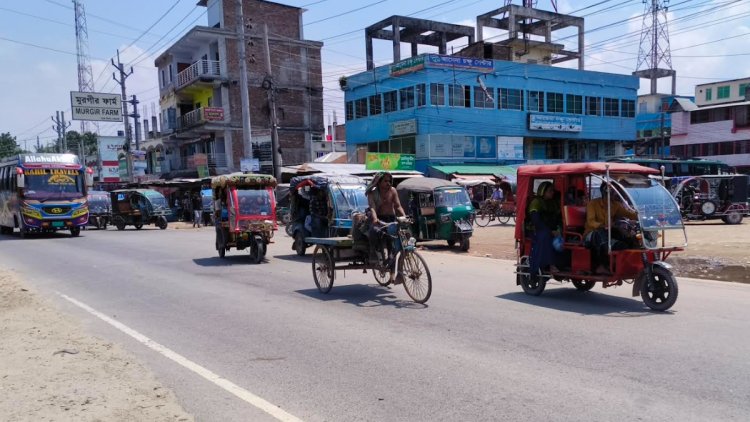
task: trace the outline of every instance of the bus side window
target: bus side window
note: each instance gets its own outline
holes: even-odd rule
[[[4,168],[0,168],[0,190],[7,190],[8,186],[7,185],[6,174],[7,176],[7,168],[9,167],[2,167]]]

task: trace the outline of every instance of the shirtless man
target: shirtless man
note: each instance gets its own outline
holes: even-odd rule
[[[390,173],[386,172],[376,177],[371,188],[367,192],[369,206],[372,213],[372,224],[374,225],[380,222],[388,223],[396,221],[396,216],[404,216],[405,214],[400,202],[396,189],[392,186],[393,182],[393,178]]]

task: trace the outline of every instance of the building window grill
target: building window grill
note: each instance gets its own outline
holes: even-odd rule
[[[528,110],[535,112],[545,112],[544,103],[544,93],[540,91],[528,91]]]
[[[430,86],[430,104],[434,106],[445,106],[446,102],[445,101],[445,85],[441,84],[432,83]]]
[[[564,107],[563,94],[549,92],[546,94],[547,98],[547,111],[553,113],[561,113],[564,111]]]
[[[604,98],[604,116],[610,116],[615,117],[619,116],[619,99],[609,98]]]
[[[583,98],[581,95],[577,95],[567,94],[566,99],[567,113],[572,114],[583,114]]]
[[[503,109],[516,110],[523,110],[523,91],[518,89],[499,88],[498,93],[498,101],[499,108]]]
[[[383,109],[384,113],[388,113],[396,111],[398,108],[398,100],[397,91],[388,91],[383,94]]]
[[[494,108],[494,88],[487,88],[487,93],[480,87],[474,87],[474,107],[479,108]]]

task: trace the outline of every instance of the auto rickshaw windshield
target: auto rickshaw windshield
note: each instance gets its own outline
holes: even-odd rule
[[[103,195],[90,195],[88,199],[89,208],[91,212],[97,212],[99,213],[108,211],[110,207],[110,197]]]
[[[660,184],[654,180],[644,177],[629,177],[619,179],[619,185],[623,187],[632,201],[634,206],[638,213],[641,226],[644,230],[655,229],[682,229],[683,225],[678,205],[671,194]]]
[[[168,205],[166,199],[163,195],[158,192],[154,191],[145,191],[144,194],[151,204],[154,209],[164,209],[168,208]]]
[[[471,201],[465,189],[461,188],[450,188],[448,189],[440,189],[435,191],[435,205],[438,207],[450,207],[466,205],[471,205]]]
[[[365,194],[366,187],[362,185],[331,185],[331,191],[333,199],[335,203],[336,217],[340,219],[347,219],[351,218],[351,213],[354,211],[364,212],[369,204]]]
[[[271,200],[269,192],[264,189],[249,189],[247,190],[237,190],[237,194],[239,205],[239,210],[241,215],[270,215],[271,211]]]

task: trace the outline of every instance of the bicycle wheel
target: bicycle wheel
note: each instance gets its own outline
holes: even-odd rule
[[[510,220],[510,215],[506,214],[501,214],[497,216],[497,218],[498,222],[503,225],[507,224]]]
[[[423,304],[431,297],[431,276],[425,260],[416,252],[406,252],[401,255],[399,266],[399,272],[402,276],[405,289],[408,295],[417,303]]]
[[[319,291],[324,294],[329,292],[333,285],[335,274],[334,262],[328,248],[318,245],[317,245],[314,251],[312,265],[314,280]]]
[[[492,217],[491,213],[484,209],[480,209],[480,210],[477,214],[476,218],[476,222],[477,226],[482,227],[486,227],[490,222]]]

